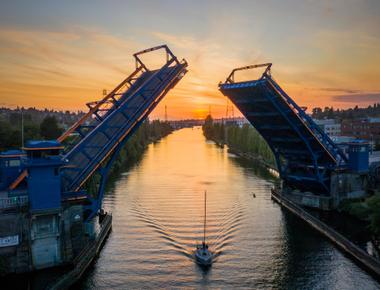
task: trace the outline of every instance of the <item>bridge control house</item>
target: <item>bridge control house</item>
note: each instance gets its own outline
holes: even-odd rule
[[[161,45],[134,54],[137,69],[112,91],[102,99],[88,104],[89,111],[60,137],[56,140],[29,141],[21,150],[13,150],[0,153],[0,274],[27,272],[51,267],[64,265],[68,267],[71,273],[82,273],[99,251],[112,227],[112,216],[104,212],[102,204],[108,172],[122,147],[162,99],[180,80],[187,72],[187,62],[178,60],[166,45]],[[141,61],[140,56],[161,49],[165,54],[165,63],[159,68],[149,68]],[[75,274],[75,279],[67,278],[63,285],[65,289],[79,277]],[[89,188],[88,181],[92,179],[93,187]]]
[[[62,203],[61,196],[61,178],[60,171],[65,162],[60,158],[63,147],[59,142],[55,141],[34,141],[28,142],[22,151],[8,151],[1,154],[0,169],[1,189],[0,206],[0,256],[2,264],[8,267],[2,271],[13,272],[26,272],[36,269],[40,269],[71,261],[75,252],[78,239],[84,240],[86,235],[82,222],[82,206],[68,203]],[[23,181],[19,188],[12,191],[7,190],[11,184],[24,170],[28,173],[28,182]],[[70,218],[76,215],[80,218]]]

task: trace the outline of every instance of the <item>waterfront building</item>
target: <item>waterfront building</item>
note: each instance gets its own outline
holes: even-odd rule
[[[374,150],[378,145],[375,144],[380,144],[380,118],[360,118],[362,119],[343,120],[341,125],[342,135],[348,136],[352,136],[358,138],[368,140]]]
[[[326,134],[330,137],[336,136],[340,136],[341,134],[341,125],[337,120],[333,119],[314,119],[315,123],[321,127]]]

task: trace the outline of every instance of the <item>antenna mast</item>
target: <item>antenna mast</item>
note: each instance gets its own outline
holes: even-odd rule
[[[23,110],[23,106],[21,109],[21,142],[23,148],[24,146],[24,121]]]
[[[203,244],[205,244],[206,238],[206,205],[207,195],[207,191],[205,191],[204,202],[204,229]]]

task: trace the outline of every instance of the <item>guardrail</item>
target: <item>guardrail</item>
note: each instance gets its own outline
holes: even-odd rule
[[[28,201],[28,196],[20,196],[16,197],[12,197],[4,198],[0,198],[0,209],[7,209],[16,207],[25,206],[28,204],[29,200]]]

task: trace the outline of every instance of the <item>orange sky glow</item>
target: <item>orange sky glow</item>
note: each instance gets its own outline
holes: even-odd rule
[[[18,22],[4,14],[21,13],[14,7],[3,7],[0,24],[0,106],[13,107],[19,106],[71,110],[86,110],[85,102],[101,99],[103,89],[110,91],[124,78],[134,70],[133,52],[166,43],[178,58],[186,58],[189,64],[189,72],[151,114],[151,118],[164,118],[166,104],[169,119],[204,118],[210,110],[215,117],[225,117],[227,100],[218,90],[218,83],[224,80],[233,68],[258,63],[273,62],[272,75],[276,80],[298,104],[309,108],[331,106],[342,108],[368,105],[380,101],[380,32],[373,27],[380,27],[379,13],[372,13],[370,5],[361,5],[361,15],[353,14],[356,2],[328,1],[311,1],[297,6],[300,11],[288,8],[288,20],[294,13],[313,12],[313,17],[299,17],[302,28],[287,20],[279,21],[272,20],[270,25],[264,17],[249,18],[246,11],[254,8],[251,1],[238,1],[242,4],[214,12],[218,2],[207,0],[204,9],[198,11],[203,2],[195,1],[193,5],[180,2],[162,1],[175,6],[168,11],[151,1],[131,1],[130,9],[125,9],[127,23],[111,23],[91,15],[84,19],[69,14],[76,7],[52,7],[52,13],[56,12],[58,18],[45,18],[33,10]],[[275,5],[257,4],[262,6],[260,13],[272,18],[280,13]],[[156,67],[163,58],[159,54],[146,59],[148,66]],[[256,72],[245,72],[236,76],[242,80],[257,77]],[[141,15],[143,7],[146,19],[143,27],[133,13]],[[116,8],[107,7],[104,18],[108,21]],[[179,11],[185,11],[180,17],[168,17]],[[94,7],[102,11],[101,3],[95,0]],[[351,22],[357,24],[351,27],[344,25]],[[239,114],[235,108],[235,116]]]

